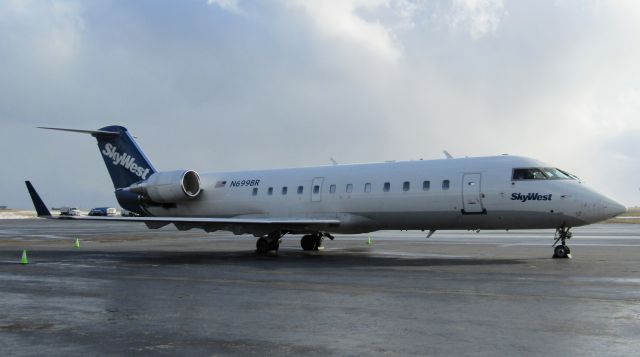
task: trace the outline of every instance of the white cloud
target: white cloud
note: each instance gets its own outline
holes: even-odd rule
[[[622,2],[565,0],[549,1],[371,0],[329,0],[209,1],[215,11],[201,11],[206,1],[178,3],[82,2],[46,0],[21,2],[0,0],[0,117],[14,125],[0,134],[6,153],[28,141],[35,148],[19,153],[13,169],[2,174],[7,186],[0,189],[5,204],[27,203],[20,181],[25,175],[56,186],[60,199],[78,194],[76,177],[85,176],[86,192],[103,192],[103,200],[113,200],[103,168],[84,137],[61,137],[30,129],[40,124],[94,128],[117,121],[145,139],[142,143],[159,168],[187,167],[205,171],[322,164],[332,155],[342,162],[441,157],[443,147],[460,156],[488,155],[505,152],[535,157],[571,171],[630,204],[640,203],[636,177],[640,177],[640,164],[630,165],[629,160],[639,161],[640,109],[640,51],[638,47],[640,2]],[[65,139],[81,148],[75,161],[62,170],[50,146],[65,146]],[[46,62],[71,63],[61,70]],[[177,7],[188,16],[173,16]],[[620,178],[611,186],[611,175]],[[174,141],[179,149],[165,145]]]
[[[415,13],[424,8],[425,4],[425,0],[396,0],[391,3],[393,7],[395,7],[401,16],[409,20],[415,15]]]
[[[403,21],[403,24],[411,24],[411,17],[416,6],[414,2],[410,0],[346,0],[328,0],[318,1],[296,0],[282,0],[276,4],[302,11],[309,19],[314,29],[318,30],[321,35],[333,41],[339,41],[349,45],[361,46],[384,60],[395,61],[401,56],[401,45],[395,40],[392,28],[384,24],[379,20],[367,20],[360,14],[361,10],[365,12],[392,8]],[[235,13],[242,13],[238,0],[207,0],[209,5],[215,5],[225,10]]]
[[[292,6],[302,9],[319,31],[328,38],[364,47],[384,60],[394,61],[401,57],[401,50],[399,45],[395,40],[391,29],[386,27],[380,21],[368,21],[359,15],[359,11],[371,11],[390,4],[385,0],[331,0],[319,1],[291,0],[287,2]]]
[[[76,53],[81,44],[81,34],[85,26],[81,13],[81,9],[79,5],[71,2],[53,2],[48,15],[51,22],[47,33],[41,40],[42,48],[45,48],[47,55],[52,56],[58,60],[63,61],[69,61]]]
[[[216,5],[221,8],[228,11],[239,13],[240,11],[239,5],[239,1],[237,0],[207,0],[208,5]]]
[[[485,36],[495,34],[502,18],[505,14],[502,0],[453,0],[451,12],[448,17],[450,27],[455,31],[460,31],[468,34],[474,39],[478,39]]]
[[[76,56],[82,44],[82,34],[85,28],[81,4],[73,1],[59,1],[55,0],[43,1],[24,1],[12,0],[0,6],[0,24],[16,29],[26,29],[20,32],[20,39],[13,33],[4,33],[4,40],[17,46],[26,47],[27,51],[26,55],[40,62],[55,66],[66,64]]]

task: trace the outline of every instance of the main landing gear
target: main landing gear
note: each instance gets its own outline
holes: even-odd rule
[[[554,247],[554,253],[553,258],[571,258],[571,253],[570,248],[566,245],[566,241],[572,237],[572,233],[570,231],[570,227],[561,227],[557,228],[555,237],[555,241],[553,245]],[[557,243],[560,242],[560,245]]]
[[[256,249],[259,254],[265,254],[271,251],[278,251],[282,236],[283,236],[282,232],[278,231],[269,233],[266,237],[259,238],[256,243]]]
[[[256,243],[256,250],[258,254],[265,254],[271,251],[278,251],[283,235],[290,232],[284,231],[274,231],[265,236],[259,238]],[[322,246],[323,241],[325,237],[333,240],[334,238],[331,234],[327,233],[318,232],[316,233],[304,235],[301,240],[301,245],[304,251],[318,251]]]
[[[304,235],[301,240],[301,246],[304,251],[315,251],[319,250],[322,245],[324,238],[326,237],[332,240],[335,238],[327,233],[323,233],[317,232],[319,233]]]

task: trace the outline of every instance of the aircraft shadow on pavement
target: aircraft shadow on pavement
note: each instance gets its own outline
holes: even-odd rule
[[[34,264],[39,261],[53,262],[57,260],[72,264],[76,262],[80,265],[83,261],[98,265],[104,260],[104,264],[115,264],[113,263],[169,266],[174,265],[230,265],[247,266],[263,268],[284,267],[343,267],[368,266],[372,267],[417,266],[478,266],[527,264],[524,260],[501,258],[429,256],[409,255],[410,256],[382,255],[368,252],[338,251],[334,250],[327,252],[282,251],[277,254],[260,255],[252,251],[181,252],[153,250],[155,251],[87,251],[83,252],[41,251],[34,254]]]

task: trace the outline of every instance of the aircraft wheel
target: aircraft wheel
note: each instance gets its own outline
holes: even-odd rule
[[[557,245],[554,250],[554,254],[553,258],[568,258],[570,253],[570,250],[568,246],[564,245]]]
[[[258,239],[256,245],[257,253],[262,254],[266,254],[270,249],[270,244],[268,240],[266,238],[262,237]]]
[[[304,235],[301,239],[301,246],[304,251],[308,251],[315,250],[315,237],[312,235]]]

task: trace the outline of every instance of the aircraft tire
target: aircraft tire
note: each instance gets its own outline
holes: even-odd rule
[[[555,247],[554,252],[553,258],[561,258],[559,259],[567,258],[570,253],[568,246],[563,245],[559,245]]]
[[[301,239],[301,246],[304,251],[309,251],[316,250],[315,247],[315,240],[313,235],[304,235]]]
[[[270,245],[267,239],[263,237],[262,237],[258,239],[256,243],[256,247],[257,253],[262,254],[266,254],[270,249]]]

